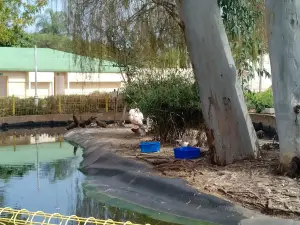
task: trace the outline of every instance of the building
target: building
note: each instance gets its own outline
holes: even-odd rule
[[[97,91],[104,92],[111,92],[121,87],[123,80],[120,70],[113,62],[102,60],[89,60],[86,58],[80,58],[73,54],[46,48],[37,48],[37,63],[38,67],[37,80],[37,91],[39,97],[44,97],[54,95],[87,94]],[[22,98],[31,97],[35,95],[35,71],[34,48],[26,48],[0,47],[0,96],[14,96]]]
[[[254,77],[249,80],[247,84],[245,84],[248,89],[253,92],[263,92],[270,88],[272,85],[272,78],[270,77],[263,76],[259,76],[257,72],[255,72],[254,75]],[[270,75],[271,73],[271,66],[270,61],[269,54],[265,54],[263,57],[263,61],[262,63],[264,70],[266,70]],[[258,67],[261,65],[257,64],[257,68]]]

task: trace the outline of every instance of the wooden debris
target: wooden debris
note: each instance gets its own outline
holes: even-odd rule
[[[173,170],[179,171],[182,170],[186,171],[190,171],[194,170],[196,166],[197,166],[199,161],[197,160],[180,160],[172,159],[164,157],[154,156],[141,155],[135,157],[139,159],[145,161],[154,166],[154,168],[158,171],[163,172]]]
[[[107,123],[106,123],[102,121],[96,120],[96,124],[100,127],[105,128],[107,127]]]
[[[79,118],[74,114],[73,117],[73,121],[67,128],[67,130],[69,130],[80,127],[82,128],[86,128],[86,127],[91,125],[93,122],[97,122],[96,123],[99,127],[106,128],[107,126],[108,125],[104,122],[99,120],[95,120],[98,118],[93,116],[86,120],[77,119]]]

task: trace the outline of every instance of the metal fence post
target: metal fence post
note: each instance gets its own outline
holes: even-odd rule
[[[16,105],[16,100],[14,94],[12,97],[12,115],[15,116],[15,112],[16,108],[15,109]]]

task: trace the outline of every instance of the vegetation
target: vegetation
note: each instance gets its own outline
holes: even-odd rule
[[[0,117],[11,116],[13,115],[13,101],[15,101],[15,116],[30,115],[35,115],[56,114],[61,113],[66,114],[79,113],[83,113],[88,112],[93,113],[104,112],[106,108],[106,102],[104,94],[96,94],[91,96],[85,95],[74,95],[54,96],[46,97],[48,98],[39,99],[39,105],[37,109],[35,106],[33,97],[24,99],[19,98],[15,98],[15,100],[11,97],[4,98],[0,98]],[[122,111],[123,106],[121,98],[118,101],[114,98],[109,98],[108,106],[108,110],[114,112],[115,110]]]
[[[12,177],[22,177],[27,174],[30,173],[28,172],[32,170],[36,167],[33,165],[28,165],[16,166],[0,165],[0,179],[6,181],[4,182],[8,182]]]
[[[191,67],[188,58],[204,53],[200,51],[189,55],[187,51],[186,39],[191,44],[189,37],[194,38],[193,48],[201,43],[200,39],[196,40],[195,32],[187,33],[187,23],[181,21],[187,12],[181,12],[183,17],[179,18],[179,10],[175,0],[138,0],[101,0],[97,1],[81,0],[69,0],[66,7],[69,18],[69,32],[72,37],[76,53],[116,61],[122,71],[127,74],[129,84],[135,78],[135,68],[163,68],[178,67],[182,68]],[[260,33],[261,29],[255,24],[262,24],[263,11],[261,5],[261,1],[254,0],[248,1],[229,0],[227,1],[219,0],[218,3],[222,10],[222,15],[225,26],[237,64],[240,76],[245,69],[251,72],[256,68],[250,68],[253,63],[246,68],[245,64],[249,61],[257,60],[262,49],[263,37]],[[245,130],[243,135],[248,136],[255,133],[251,131],[252,124],[241,121],[246,119],[241,117],[237,127],[229,126],[235,122],[225,120],[216,112],[211,115],[204,115],[207,121],[210,117],[214,122],[206,121],[208,128],[213,132],[218,156],[211,158],[219,159],[216,163],[224,165],[239,159],[223,159],[225,154],[231,157],[243,158],[243,153],[248,159],[256,150],[254,136],[248,137],[239,141],[251,141],[251,143],[239,143],[233,135]],[[205,79],[201,79],[195,75],[199,85],[209,86],[210,93],[206,92],[205,87],[201,93],[200,99],[206,100],[212,97],[208,94],[215,96],[217,102],[222,102],[223,96],[219,96],[216,91],[225,88],[220,86],[217,88],[213,85],[217,82],[209,82],[209,78],[216,76],[220,71],[224,71],[227,82],[235,80],[226,76],[237,76],[233,73],[229,74],[228,70],[213,71],[218,60],[217,56],[209,60],[216,62],[205,75]],[[230,98],[234,112],[226,118],[233,118],[232,115],[245,115],[246,106],[242,99],[237,98],[236,90],[232,89],[222,92],[228,94],[227,98]],[[217,124],[222,124],[226,127],[239,130],[222,133],[214,129],[221,126],[211,127]],[[201,101],[203,112],[208,113],[216,109],[208,110],[208,103]],[[212,4],[207,2],[192,1],[199,8]],[[213,1],[214,15],[218,15],[217,1]],[[199,24],[192,22],[196,18],[200,23],[203,19],[195,17],[189,21],[194,26]],[[236,150],[236,154],[226,153],[227,149]],[[220,52],[219,56],[230,56],[226,48],[226,54]],[[98,47],[94,47],[95,42],[105,44]],[[215,39],[222,40],[227,39],[226,35]],[[193,63],[202,61],[200,55]],[[249,146],[246,150],[237,145],[244,145]],[[220,143],[228,143],[228,147],[218,144]],[[210,35],[207,30],[201,34]],[[218,43],[219,48],[225,43]],[[219,29],[215,34],[221,34]],[[220,112],[222,116],[227,112]],[[195,26],[192,30],[200,28]],[[82,36],[84,40],[78,41]],[[193,67],[198,69],[202,66]],[[232,87],[232,83],[227,86]]]
[[[63,12],[54,12],[53,9],[49,8],[45,10],[45,12],[37,17],[36,28],[37,28],[39,33],[57,35],[66,35],[67,33],[67,23],[66,25],[67,18],[65,13]]]
[[[66,14],[63,12],[55,12],[51,9],[47,9],[41,14],[37,15],[43,7],[47,4],[48,0],[40,0],[29,3],[15,0],[7,1],[0,0],[0,47],[34,47],[34,45],[43,48],[50,48],[73,53],[70,39],[67,36],[67,31]],[[36,20],[36,28],[39,33],[27,34],[24,29],[28,26],[32,25]]]
[[[178,14],[175,0],[144,0],[140,1],[132,0],[102,0],[98,1],[78,0],[73,1],[69,0],[66,7],[69,18],[69,33],[73,40],[75,50],[77,54],[109,59],[117,62],[123,68],[125,72],[130,74],[135,67],[177,67],[184,68],[190,66],[185,40],[183,33],[183,26]],[[257,62],[260,51],[265,50],[266,42],[264,28],[263,5],[261,1],[253,0],[249,1],[225,0],[218,0],[218,4],[222,9],[222,16],[234,55],[237,67],[241,76],[243,70],[250,71],[251,76],[254,69],[248,60]],[[83,41],[78,41],[78,37],[83,37]]]
[[[35,16],[39,11],[39,10],[48,2],[44,0],[40,0],[32,2],[25,1],[15,0],[6,1],[0,0],[0,46],[5,47],[15,46],[22,47],[28,47],[32,44],[30,35],[25,33],[24,28],[29,25],[33,24]]]
[[[245,99],[249,110],[254,109],[257,113],[261,113],[265,108],[273,108],[273,93],[271,88],[269,88],[269,89],[263,92],[254,93],[249,91],[245,92]]]
[[[222,9],[222,17],[233,55],[238,73],[243,82],[254,77],[254,72],[257,72],[263,76],[265,69],[255,65],[259,62],[261,54],[266,52],[267,48],[267,43],[265,27],[264,6],[264,1],[258,0],[253,0],[247,1],[243,0],[239,1],[235,0],[218,0],[219,5]],[[243,71],[249,71],[249,76],[243,76]]]
[[[65,36],[61,36],[53,34],[47,34],[35,33],[31,35],[33,43],[39,48],[49,48],[57,50],[71,53],[73,52],[72,47],[72,43],[69,38]]]
[[[152,132],[164,142],[167,141],[171,141],[177,138],[181,138],[189,128],[200,128],[204,121],[202,116],[198,88],[191,74],[184,75],[178,71],[162,75],[158,72],[152,73],[146,73],[127,84],[123,92],[125,102],[131,107],[138,107],[143,113],[143,114],[151,119],[153,123],[153,128]]]
[[[186,79],[187,75],[183,75],[179,70],[169,74],[165,77],[161,77],[159,73],[145,74],[144,78],[140,77],[127,84],[123,90],[124,98],[124,103],[122,97],[118,99],[117,111],[121,111],[125,102],[131,107],[139,107],[143,113],[158,122],[158,115],[162,116],[161,112],[166,112],[164,118],[178,117],[177,123],[178,127],[178,132],[181,133],[186,129],[194,125],[197,126],[202,119],[198,88],[193,77]],[[61,99],[62,113],[85,112],[97,112],[105,110],[105,94],[99,92],[95,92],[89,95],[68,95],[57,97],[52,96],[40,99],[38,109],[35,108],[33,98],[25,98],[27,99],[16,98],[16,115],[41,115],[59,113],[59,99]],[[271,88],[264,92],[256,93],[248,91],[244,93],[245,99],[249,110],[254,109],[259,113],[266,108],[273,108],[273,96]],[[0,113],[1,117],[12,115],[13,101],[12,97],[0,98],[0,104],[1,108]],[[114,111],[115,103],[115,99],[109,97],[109,111]],[[161,130],[165,126],[164,121],[168,121],[162,118],[161,121]],[[155,132],[158,134],[160,129],[158,125]],[[172,131],[168,131],[171,133],[175,130],[175,123]],[[192,121],[192,116],[195,116],[195,122]],[[165,131],[160,133],[167,133],[168,127]],[[180,128],[182,132],[179,132]]]

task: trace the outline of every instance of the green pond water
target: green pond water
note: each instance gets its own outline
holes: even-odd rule
[[[147,224],[145,223],[167,225],[176,224],[204,224],[198,222],[185,220],[160,213],[147,210],[136,209],[107,198],[107,196],[101,195],[86,189],[84,184],[87,178],[77,169],[81,160],[82,151],[79,148],[75,154],[74,149],[70,144],[62,141],[62,134],[58,132],[54,134],[41,133],[37,135],[28,132],[22,135],[0,132],[0,207],[8,207],[20,209],[24,208],[31,211],[43,211],[49,213],[59,213],[65,215],[75,215],[85,217],[93,217],[101,219],[112,219],[118,221],[130,221],[134,223]]]

